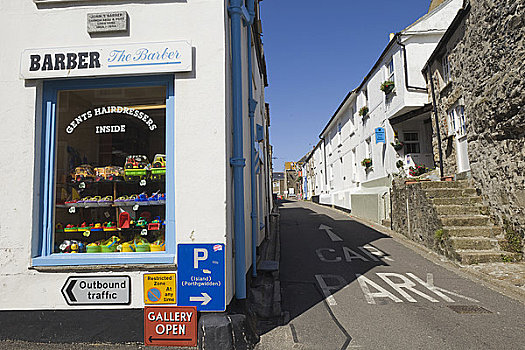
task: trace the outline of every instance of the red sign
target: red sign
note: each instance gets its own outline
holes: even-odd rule
[[[160,346],[197,346],[197,311],[196,307],[189,307],[174,306],[166,307],[146,306],[144,309],[144,341],[145,345]]]

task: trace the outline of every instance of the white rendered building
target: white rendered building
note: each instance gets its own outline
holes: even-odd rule
[[[3,99],[0,109],[3,125],[2,152],[0,231],[0,310],[140,310],[149,303],[143,287],[145,275],[152,272],[178,275],[185,267],[192,268],[193,259],[179,260],[181,248],[213,245],[216,254],[224,254],[217,271],[220,286],[208,306],[194,298],[179,298],[180,286],[167,304],[197,306],[199,311],[223,311],[232,300],[246,298],[246,276],[254,267],[256,247],[265,237],[271,204],[268,146],[269,117],[265,103],[266,70],[260,34],[259,0],[143,1],[98,2],[94,1],[29,0],[25,1],[1,1],[0,6],[0,25],[3,33],[0,75],[0,93]],[[86,275],[87,271],[95,280],[123,276],[126,282],[124,300],[77,305],[61,291],[69,277]]]
[[[347,95],[323,130],[320,135],[322,141],[319,152],[316,174],[322,181],[320,185],[320,203],[351,210],[353,215],[381,223],[389,219],[390,209],[389,190],[393,173],[404,171],[408,173],[410,166],[420,165],[430,168],[434,167],[434,159],[432,154],[430,108],[425,82],[421,70],[462,4],[462,0],[447,0],[401,32],[391,35],[390,41],[377,61],[359,86]],[[394,147],[393,143],[402,143],[397,151]]]

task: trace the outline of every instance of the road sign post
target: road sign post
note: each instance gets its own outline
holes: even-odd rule
[[[225,251],[224,244],[178,244],[177,299],[177,304],[185,306],[195,306],[198,311],[223,311],[226,309],[225,300]]]

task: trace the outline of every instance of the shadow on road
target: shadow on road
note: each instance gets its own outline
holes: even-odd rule
[[[347,339],[343,341],[347,344],[351,341],[351,337],[338,322],[330,309],[331,296],[356,281],[357,277],[378,266],[389,266],[388,262],[393,259],[375,246],[374,242],[380,239],[389,237],[364,225],[353,220],[344,214],[336,212],[328,208],[306,202],[282,200],[280,204],[280,240],[281,244],[280,275],[282,298],[282,309],[289,314],[289,321],[291,322],[320,303],[325,303],[326,309],[340,329],[339,337],[343,333]],[[263,334],[270,331],[273,327],[263,330]]]

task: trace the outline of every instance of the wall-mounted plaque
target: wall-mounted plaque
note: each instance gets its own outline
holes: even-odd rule
[[[126,11],[118,11],[116,12],[88,13],[87,16],[87,29],[88,33],[96,33],[117,32],[126,31],[128,27],[128,16]]]

